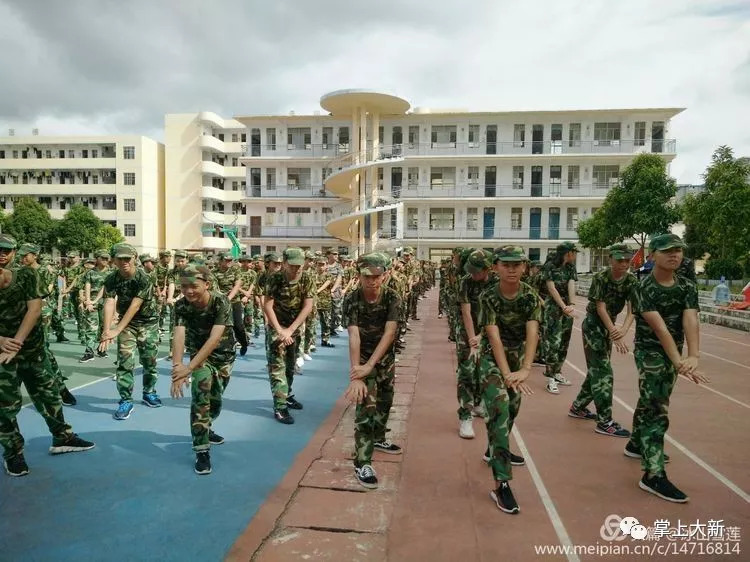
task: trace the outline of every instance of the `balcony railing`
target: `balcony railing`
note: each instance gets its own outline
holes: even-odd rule
[[[396,198],[445,198],[468,197],[517,198],[534,197],[585,197],[598,198],[605,197],[612,184],[604,183],[569,185],[556,184],[518,185],[484,185],[473,183],[467,184],[445,184],[441,186],[421,185],[391,186],[391,195]]]
[[[474,229],[458,228],[411,228],[407,227],[404,232],[404,238],[415,239],[482,239],[486,240],[499,239],[503,240],[528,239],[551,240],[577,240],[577,232],[563,228],[547,227],[503,228],[487,226]]]
[[[461,142],[435,142],[407,143],[387,145],[382,144],[377,147],[382,159],[407,156],[445,156],[462,155],[466,156],[497,155],[550,155],[573,154],[631,154],[643,152],[676,154],[676,139],[627,139],[625,140],[583,140],[537,141]],[[352,155],[349,144],[300,144],[284,145],[244,145],[243,155],[249,157],[318,158],[334,158],[345,155]],[[373,152],[372,144],[368,143],[367,147],[358,154],[357,162],[366,162],[372,160]]]
[[[288,198],[336,198],[336,196],[326,191],[322,185],[268,185],[264,186],[251,186],[247,188],[247,197],[253,197]]]
[[[330,238],[323,226],[263,226],[258,234],[251,226],[250,233],[250,238],[258,237],[263,238]]]

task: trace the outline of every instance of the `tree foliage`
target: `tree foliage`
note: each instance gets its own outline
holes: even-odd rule
[[[101,225],[97,238],[96,245],[97,249],[110,249],[115,244],[124,241],[124,238],[121,232],[117,228],[105,223]]]
[[[679,220],[679,212],[673,202],[676,192],[676,181],[668,176],[665,161],[659,154],[642,154],[635,157],[631,164],[622,171],[618,185],[610,190],[601,206],[592,217],[579,223],[577,230],[581,244],[587,247],[602,247],[629,239],[634,240],[642,249],[648,237],[654,234],[667,232],[670,226]]]
[[[77,204],[72,206],[59,223],[56,230],[56,245],[61,252],[75,250],[85,253],[90,253],[99,248],[97,245],[102,223],[89,208],[82,205]]]
[[[23,197],[15,203],[13,212],[3,218],[3,231],[15,237],[19,243],[31,243],[40,245],[44,250],[49,250],[54,234],[55,222],[51,217],[47,208],[31,197]]]

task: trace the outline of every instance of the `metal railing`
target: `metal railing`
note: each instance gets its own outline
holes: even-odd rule
[[[479,227],[475,229],[458,228],[428,228],[424,227],[412,228],[407,227],[404,231],[404,238],[425,239],[482,239],[486,240],[499,239],[514,239],[565,240],[577,240],[577,233],[566,228],[534,227],[516,228]]]
[[[323,226],[301,226],[297,227],[289,226],[263,226],[260,231],[260,235],[255,236],[251,228],[250,237],[268,238],[272,237],[303,238],[331,238]]]
[[[289,198],[328,198],[337,199],[337,196],[329,192],[321,185],[263,185],[259,186],[251,186],[247,188],[247,193],[248,197],[266,197]]]
[[[616,184],[603,183],[568,185],[557,184],[515,185],[483,185],[475,183],[462,183],[437,186],[427,185],[413,185],[391,186],[391,195],[396,198],[445,198],[468,197],[518,198],[533,197],[585,197],[598,198],[605,197],[610,187]]]

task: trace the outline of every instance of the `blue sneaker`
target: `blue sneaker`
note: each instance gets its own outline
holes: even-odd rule
[[[128,400],[124,400],[119,403],[118,409],[113,415],[114,419],[119,420],[124,420],[129,418],[134,407],[132,402]]]
[[[142,400],[144,404],[150,407],[155,408],[161,407],[163,404],[159,397],[156,393],[149,393],[147,394],[143,394],[143,398]]]

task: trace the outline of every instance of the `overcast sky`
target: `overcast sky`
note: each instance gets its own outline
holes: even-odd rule
[[[507,110],[680,106],[688,109],[672,121],[672,136],[678,139],[678,154],[671,171],[680,183],[699,183],[714,147],[728,143],[738,155],[750,155],[750,0],[369,0],[127,0],[0,0],[0,137],[12,126],[20,136],[37,126],[42,134],[137,133],[163,140],[163,114],[211,110],[225,117],[262,113],[313,112],[322,94],[335,89],[365,87],[400,94],[417,107]]]

